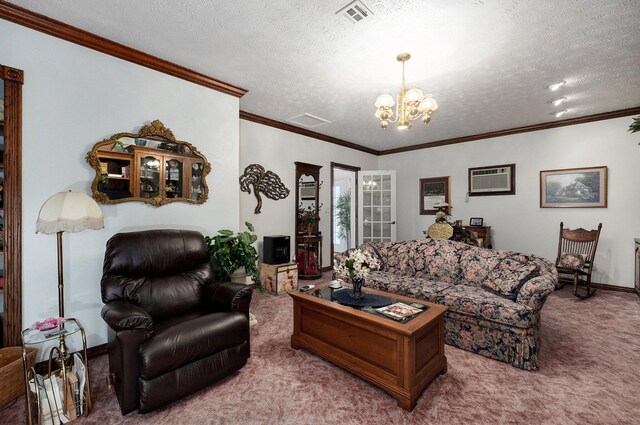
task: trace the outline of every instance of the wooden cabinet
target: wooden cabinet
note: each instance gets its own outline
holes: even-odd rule
[[[100,162],[101,174],[101,178],[99,186],[99,190],[107,195],[111,199],[122,199],[132,196],[133,189],[131,177],[131,164],[134,154],[123,152],[105,151],[101,151],[98,156]]]
[[[136,146],[132,146],[134,161],[132,175],[133,183],[132,192],[134,197],[153,198],[162,195],[167,198],[182,198],[197,199],[203,190],[201,176],[204,165],[202,158],[195,156],[170,152],[162,153],[155,149]]]
[[[322,183],[319,178],[321,166],[299,162],[295,162],[296,170],[296,230],[296,244],[295,255],[300,279],[316,279],[322,276],[322,238],[317,218],[313,220],[313,216],[317,217],[320,210],[319,199],[319,190]],[[311,222],[307,216],[311,216]]]
[[[640,296],[640,239],[636,237],[635,242],[635,272],[634,287],[637,295]]]
[[[470,244],[476,245],[480,247],[487,248],[492,248],[491,232],[491,226],[469,226],[466,228],[470,235]]]
[[[132,197],[141,198],[155,198],[161,196],[168,198],[185,198],[196,200],[204,192],[203,175],[205,161],[198,156],[171,152],[164,152],[157,149],[137,146],[129,146],[130,152],[98,151],[101,170],[101,180],[98,191],[105,193],[111,199],[120,199]]]

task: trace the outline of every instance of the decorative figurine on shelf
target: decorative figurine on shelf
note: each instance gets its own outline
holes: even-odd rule
[[[434,204],[434,206],[437,210],[435,218],[435,224],[432,224],[424,233],[430,237],[436,239],[448,239],[460,242],[467,242],[469,239],[469,232],[462,225],[462,220],[457,220],[454,222],[449,221],[447,212],[449,209],[449,204],[445,202]]]

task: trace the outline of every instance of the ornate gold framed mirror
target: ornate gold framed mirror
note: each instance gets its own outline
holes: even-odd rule
[[[208,198],[208,188],[205,177],[211,172],[211,165],[203,154],[188,142],[176,140],[171,130],[157,119],[149,125],[142,126],[138,133],[118,133],[96,144],[86,157],[87,161],[96,172],[92,185],[93,198],[98,202],[105,204],[114,204],[131,201],[140,201],[159,206],[174,202],[187,202],[202,205]]]

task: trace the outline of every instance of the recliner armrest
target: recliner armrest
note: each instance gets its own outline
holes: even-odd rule
[[[153,321],[150,315],[143,309],[135,305],[123,300],[118,300],[106,303],[101,310],[101,316],[105,321],[114,331],[131,330],[136,329],[144,331],[148,338],[153,332]]]
[[[223,311],[236,311],[241,312],[248,316],[249,312],[249,307],[253,290],[252,286],[230,282],[214,282],[206,287],[203,300],[206,306],[214,310]]]

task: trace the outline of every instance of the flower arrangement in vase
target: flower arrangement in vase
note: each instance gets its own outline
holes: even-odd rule
[[[320,216],[318,211],[311,205],[306,208],[298,207],[298,212],[297,219],[298,223],[302,229],[306,229],[308,235],[311,235],[317,224],[320,220]]]
[[[367,275],[373,270],[377,270],[380,265],[379,261],[369,252],[358,249],[354,249],[344,256],[339,259],[334,267],[334,269],[339,275],[348,277],[351,281],[353,288],[351,296],[354,298],[358,299],[362,297],[362,286]]]

